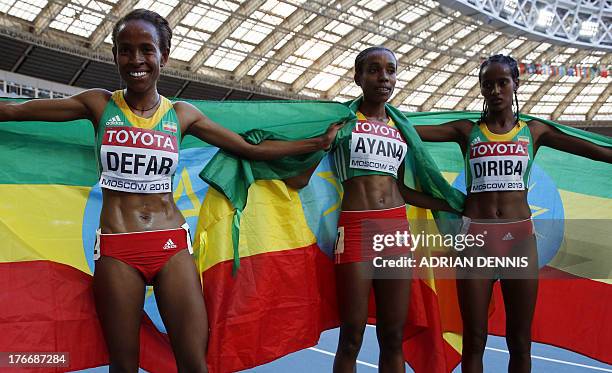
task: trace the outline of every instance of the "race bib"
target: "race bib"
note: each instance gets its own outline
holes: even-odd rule
[[[482,142],[475,144],[470,147],[470,156],[469,161],[472,179],[471,193],[491,191],[504,191],[525,190],[524,176],[527,171],[529,156],[527,143],[518,141],[520,142]]]
[[[178,145],[177,138],[164,132],[130,127],[109,127],[105,130],[100,153],[100,159],[102,170],[100,181],[100,186],[104,188],[128,192],[147,193],[171,192],[171,178],[176,170],[178,163]]]
[[[364,169],[388,173],[396,176],[399,168],[406,154],[407,146],[399,131],[397,129],[382,123],[361,121],[356,124],[351,136],[350,155],[350,168]]]

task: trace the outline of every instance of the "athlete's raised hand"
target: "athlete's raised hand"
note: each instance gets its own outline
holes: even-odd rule
[[[320,137],[322,141],[321,145],[323,150],[327,150],[326,151],[330,149],[335,139],[337,133],[346,123],[346,121],[342,121],[340,122],[336,122],[331,124],[328,128],[326,132]]]

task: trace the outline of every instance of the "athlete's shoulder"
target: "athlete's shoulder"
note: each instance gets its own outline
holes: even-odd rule
[[[463,127],[471,129],[476,123],[470,120],[466,119],[458,119],[448,122],[447,124],[456,126],[461,127]]]
[[[75,100],[85,107],[86,107],[89,113],[92,123],[97,123],[104,111],[108,103],[111,99],[112,93],[107,90],[99,88],[95,88],[91,89],[88,89],[70,97],[71,99]]]
[[[531,132],[532,136],[536,135],[540,135],[554,130],[552,126],[545,123],[541,121],[536,118],[526,121],[526,122],[530,132]]]
[[[181,118],[195,118],[203,114],[196,106],[191,103],[184,101],[174,101],[173,104],[173,108],[178,116]]]
[[[206,123],[211,122],[205,114],[194,105],[188,102],[184,101],[173,101],[173,107],[177,117],[181,125],[183,133],[185,133],[190,126],[195,123]]]
[[[184,101],[173,101],[173,107],[175,111],[192,110],[194,109],[197,110],[195,106],[192,104],[188,102]]]
[[[478,123],[476,123],[467,119],[459,119],[447,123],[445,124],[454,128],[459,132],[465,136],[469,136],[474,127],[478,125]]]
[[[201,115],[203,114],[201,110],[199,110],[196,106],[189,102],[185,101],[174,101],[173,103],[173,107],[178,116],[192,116],[197,115],[195,116]]]
[[[529,127],[536,127],[545,126],[549,126],[549,125],[536,118],[532,118],[525,121]]]
[[[81,97],[85,99],[89,99],[108,102],[112,96],[112,92],[109,91],[105,89],[99,88],[91,88],[93,89],[88,89],[79,93],[79,94],[75,95],[75,97]]]

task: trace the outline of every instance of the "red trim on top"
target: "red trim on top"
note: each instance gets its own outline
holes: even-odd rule
[[[105,129],[102,145],[127,147],[166,151],[174,153],[178,153],[178,143],[176,137],[165,132],[133,127],[107,126]]]

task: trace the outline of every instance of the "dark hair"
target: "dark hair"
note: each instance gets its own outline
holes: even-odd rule
[[[517,61],[512,57],[500,54],[499,54],[488,57],[480,66],[478,77],[479,79],[479,85],[481,82],[481,75],[484,68],[493,63],[504,64],[508,66],[512,77],[514,82],[518,82],[519,78],[519,70]],[[518,122],[520,110],[519,105],[517,93],[516,88],[514,91],[513,112],[514,110],[514,105],[516,102],[516,114],[515,112],[516,121]],[[488,108],[484,100],[480,121],[483,122],[488,114]]]
[[[113,26],[112,36],[113,46],[115,46],[117,35],[121,26],[130,21],[135,20],[142,20],[151,23],[156,28],[159,39],[159,46],[162,51],[170,51],[172,32],[167,20],[156,12],[145,9],[135,9],[123,17]]]
[[[393,56],[397,66],[397,59],[394,53],[389,49],[383,46],[376,46],[370,47],[362,51],[356,56],[355,61],[355,74],[358,75],[361,73],[364,63],[367,57],[370,53],[377,52],[381,51],[388,52]]]

